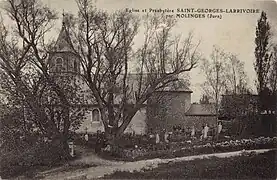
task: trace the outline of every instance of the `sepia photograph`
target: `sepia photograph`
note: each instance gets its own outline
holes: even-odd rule
[[[277,16],[277,0],[95,0],[0,0],[0,180],[81,180],[106,179],[277,179]]]

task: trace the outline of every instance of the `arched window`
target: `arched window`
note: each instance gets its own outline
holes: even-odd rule
[[[55,62],[56,66],[56,72],[61,72],[63,67],[63,59],[59,57],[59,58],[56,59],[56,64]]]
[[[100,120],[100,113],[98,109],[93,109],[91,113],[91,121],[93,122],[97,121],[98,123]]]

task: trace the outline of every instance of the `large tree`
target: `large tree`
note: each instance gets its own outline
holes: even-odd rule
[[[277,45],[273,45],[273,47],[271,51],[271,57],[270,55],[271,61],[269,75],[269,86],[272,91],[272,92],[276,92],[277,90]]]
[[[218,47],[214,46],[212,52],[210,56],[210,59],[203,59],[201,66],[201,69],[204,74],[206,81],[202,84],[202,88],[205,94],[206,95],[210,97],[215,102],[216,116],[217,120],[218,118],[218,113],[219,107],[220,97],[224,91],[226,86],[226,66],[227,58],[228,58],[226,54],[223,50]]]
[[[53,47],[53,43],[47,40],[48,34],[52,28],[57,17],[56,13],[38,1],[33,0],[29,1],[19,0],[7,0],[3,6],[8,16],[9,20],[13,22],[9,29],[2,24],[3,31],[1,31],[1,58],[1,67],[11,86],[22,98],[24,103],[34,116],[34,120],[41,131],[46,133],[48,137],[58,139],[63,146],[64,150],[68,153],[68,146],[67,142],[72,121],[76,122],[76,118],[81,120],[79,112],[80,108],[73,107],[72,104],[76,104],[80,98],[76,96],[77,87],[66,81],[61,82],[56,80],[58,79],[49,72],[49,53]],[[47,100],[50,94],[56,109],[50,108],[52,104],[49,104]],[[68,76],[67,79],[75,79],[71,76]]]
[[[202,84],[203,89],[206,96],[210,96],[215,102],[219,101],[221,94],[241,94],[248,93],[247,83],[248,81],[246,73],[244,68],[244,64],[236,55],[228,53],[216,46],[215,45],[213,51],[211,54],[210,59],[204,59],[201,65],[202,72],[203,72],[207,81]]]
[[[227,71],[225,71],[226,77],[226,88],[228,91],[228,93],[235,94],[242,94],[247,93],[247,76],[244,67],[244,62],[241,61],[236,55],[230,54],[227,59],[226,63],[226,67]]]
[[[254,67],[257,74],[257,88],[258,94],[260,98],[259,107],[259,114],[263,105],[262,99],[262,94],[263,90],[265,90],[268,85],[269,78],[270,62],[271,58],[270,57],[269,49],[270,31],[270,26],[267,17],[266,13],[263,11],[257,23],[256,29],[255,46],[256,44],[255,51],[255,56],[256,60],[254,64]]]
[[[271,90],[272,94],[272,102],[271,106],[273,111],[275,111],[275,116],[277,112],[277,46],[276,44],[273,48],[273,50],[271,58],[272,58],[271,61],[271,65],[269,81],[269,86]]]
[[[142,22],[145,33],[139,38],[144,40],[142,46],[136,50],[133,48],[134,40],[138,33],[141,22],[138,18],[130,13],[119,11],[111,14],[97,10],[93,6],[91,1],[87,0],[78,0],[79,14],[77,28],[72,30],[75,47],[75,51],[80,57],[82,63],[83,73],[81,76],[88,85],[99,107],[106,133],[111,139],[115,139],[121,135],[130,123],[136,113],[156,90],[161,90],[166,87],[171,83],[177,81],[179,75],[190,70],[195,67],[198,57],[196,50],[198,45],[193,46],[191,34],[184,42],[178,37],[174,38],[172,35],[172,29],[176,23],[173,19],[167,18],[163,16],[146,16]],[[137,65],[137,71],[135,75],[130,74],[132,63]]]
[[[221,96],[224,94],[233,95],[233,97],[237,97],[236,94],[244,94],[248,92],[247,87],[247,78],[246,74],[244,70],[244,63],[239,60],[236,55],[226,53],[226,52],[218,47],[214,46],[213,50],[211,54],[210,59],[204,59],[201,65],[202,73],[203,71],[206,81],[202,85],[203,90],[205,95],[211,98],[215,102],[216,116],[217,120],[219,115],[219,110],[223,110],[220,115],[224,116],[226,110],[228,112],[233,110],[234,106],[233,107],[234,103],[230,101],[226,101],[225,99],[221,100]],[[237,104],[240,104],[245,101],[241,101]],[[243,111],[246,109],[240,109]],[[238,114],[237,118],[240,118]],[[243,108],[247,106],[245,105]]]

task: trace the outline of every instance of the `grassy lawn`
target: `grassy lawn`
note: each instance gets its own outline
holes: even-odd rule
[[[217,179],[276,179],[277,165],[277,150],[273,151],[270,151],[263,154],[256,155],[254,154],[248,156],[244,156],[228,158],[221,159],[216,157],[209,159],[197,160],[181,162],[170,164],[161,164],[158,168],[151,170],[147,170],[143,172],[116,172],[113,174],[104,177],[103,179],[187,179],[194,178]]]

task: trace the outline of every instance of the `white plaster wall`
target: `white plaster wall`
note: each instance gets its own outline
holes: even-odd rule
[[[146,132],[146,108],[143,108],[136,113],[128,127],[126,128],[125,133],[132,133],[134,130],[135,134],[145,134]],[[78,133],[85,133],[86,131],[89,133],[96,133],[98,129],[99,130],[104,131],[104,127],[102,121],[91,121],[91,111],[88,111],[85,116],[85,118],[83,122],[78,130],[75,131]]]
[[[132,133],[134,130],[135,134],[145,134],[146,132],[146,108],[142,108],[142,109],[138,111],[135,115],[127,128],[126,127],[125,133]]]
[[[104,127],[102,121],[92,121],[91,118],[91,111],[88,111],[86,114],[83,122],[78,130],[75,131],[78,133],[85,133],[87,131],[89,133],[96,133],[98,129],[99,130],[104,131]]]

